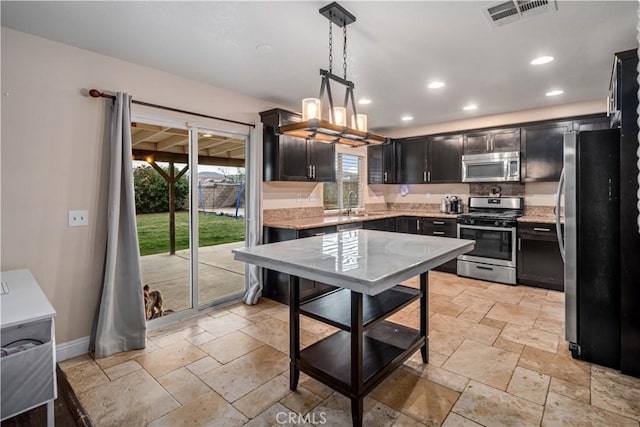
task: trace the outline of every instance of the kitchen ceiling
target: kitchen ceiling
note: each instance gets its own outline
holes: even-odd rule
[[[555,10],[495,28],[490,25],[483,10],[497,2],[473,1],[386,2],[342,1],[341,5],[357,17],[356,22],[348,26],[348,78],[354,81],[356,98],[370,98],[372,103],[358,106],[359,112],[367,113],[371,131],[429,124],[512,111],[598,99],[606,98],[614,52],[636,48],[637,1],[557,1]],[[260,98],[300,111],[301,98],[318,96],[320,85],[319,68],[328,68],[328,21],[317,12],[330,1],[244,2],[1,2],[1,14],[3,26]],[[334,26],[334,73],[342,75],[342,29]],[[536,66],[529,63],[542,55],[554,56],[553,62]],[[444,82],[446,86],[436,89],[427,88],[434,81]],[[544,96],[552,90],[563,90],[559,96]],[[342,88],[335,87],[337,100],[342,100]],[[471,104],[477,105],[476,109],[462,109]],[[413,120],[400,120],[404,116],[412,116]]]

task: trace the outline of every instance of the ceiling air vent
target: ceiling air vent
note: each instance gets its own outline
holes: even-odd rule
[[[483,13],[493,28],[499,27],[513,22],[529,18],[529,17],[556,10],[555,4],[555,0],[510,0],[493,4],[483,9]]]

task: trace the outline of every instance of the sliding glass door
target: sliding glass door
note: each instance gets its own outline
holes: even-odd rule
[[[198,244],[198,300],[200,305],[210,305],[236,297],[244,293],[245,287],[244,264],[233,259],[232,249],[245,246],[245,170],[244,165],[245,141],[236,137],[220,135],[212,131],[199,129],[197,134],[199,157],[197,168]]]
[[[245,246],[245,185],[244,152],[247,136],[231,134],[200,126],[190,126],[185,122],[147,121],[136,120],[132,125],[135,194],[139,243],[147,319],[158,326],[190,315],[197,310],[239,297],[245,292],[244,264],[234,261],[231,249]]]

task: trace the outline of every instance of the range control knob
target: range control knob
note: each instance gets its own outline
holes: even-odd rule
[[[494,225],[497,227],[501,226],[500,225],[500,221],[495,221]]]
[[[504,227],[507,227],[508,223],[507,221],[503,221],[502,224]]]
[[[472,225],[475,223],[475,220],[471,219],[467,222]]]

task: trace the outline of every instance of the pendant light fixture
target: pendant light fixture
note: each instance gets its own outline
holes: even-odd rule
[[[305,98],[302,102],[302,122],[279,126],[279,133],[309,139],[330,143],[339,143],[354,146],[385,143],[387,138],[367,131],[367,115],[357,113],[354,92],[354,82],[347,80],[347,26],[356,20],[355,16],[350,13],[337,3],[333,2],[319,10],[320,14],[326,17],[329,21],[329,70],[320,69],[321,83],[319,98]],[[332,59],[333,36],[332,31],[334,24],[343,28],[343,78],[333,74]],[[332,81],[345,86],[344,104],[335,107],[331,86]],[[328,101],[328,110],[329,120],[323,120],[321,107],[325,93]],[[350,119],[348,115],[349,109],[351,113]]]

